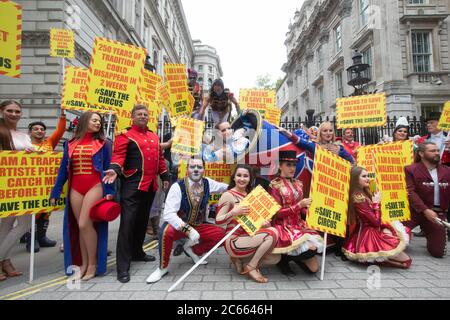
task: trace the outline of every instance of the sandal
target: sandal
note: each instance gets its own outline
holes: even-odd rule
[[[259,269],[251,266],[247,264],[243,269],[242,275],[247,275],[248,278],[253,280],[258,283],[266,283],[268,282],[268,278],[265,277],[261,274]],[[251,272],[255,270],[258,275],[256,276],[252,275]]]
[[[400,261],[389,259],[391,260],[387,260],[381,263],[382,266],[390,267],[394,267],[404,269],[409,269],[412,263],[412,259],[411,259],[404,261]]]
[[[10,259],[8,259],[3,261],[2,268],[3,272],[5,273],[7,277],[15,277],[22,276],[23,274],[23,272],[17,271],[12,264]]]
[[[239,274],[242,274],[243,270],[244,270],[242,262],[239,258],[233,257],[230,256],[230,260],[233,265],[235,266],[236,270]]]

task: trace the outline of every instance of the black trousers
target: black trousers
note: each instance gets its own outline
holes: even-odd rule
[[[121,198],[120,202],[122,207],[121,218],[116,250],[117,260],[116,264],[118,273],[129,271],[132,258],[142,257],[145,253],[142,248],[145,238],[149,217],[151,207],[156,193],[152,191],[147,192],[139,191],[134,184],[131,186],[124,181],[122,185],[121,192]],[[154,190],[152,184],[148,190]]]

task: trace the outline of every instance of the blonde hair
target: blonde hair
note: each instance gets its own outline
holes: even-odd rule
[[[317,139],[319,143],[323,143],[322,136],[322,132],[326,126],[330,126],[333,131],[332,143],[336,142],[336,134],[333,126],[331,122],[324,122],[319,126]]]

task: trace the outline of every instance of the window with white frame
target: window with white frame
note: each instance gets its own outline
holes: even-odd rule
[[[199,65],[198,67],[198,71],[201,72],[203,72],[203,65]]]
[[[342,50],[342,26],[339,24],[335,29],[334,31],[335,35],[335,45],[336,53],[337,53]]]
[[[322,86],[318,88],[318,92],[319,108],[319,112],[323,112],[325,111],[324,104],[324,90],[323,86]]]
[[[317,71],[319,72],[323,70],[323,48],[321,44],[317,50]]]
[[[413,64],[414,72],[430,72],[432,68],[431,63],[432,59],[431,36],[431,32],[427,31],[414,31],[411,33],[412,41],[412,46]]]
[[[343,79],[343,73],[342,71],[338,71],[335,76],[336,84],[336,90],[337,98],[341,98],[344,96]]]
[[[304,69],[304,87],[306,88],[309,84],[309,76],[308,67],[308,63],[306,63],[303,69]]]
[[[368,72],[367,74],[368,78],[372,79],[372,63],[373,65],[372,52],[371,47],[370,47],[361,52],[362,56],[362,62],[369,65],[369,67],[367,71]]]
[[[369,17],[369,0],[359,0],[360,16],[361,27],[366,25],[368,23]]]
[[[408,0],[408,3],[411,4],[415,5],[420,4],[428,4],[428,0]]]

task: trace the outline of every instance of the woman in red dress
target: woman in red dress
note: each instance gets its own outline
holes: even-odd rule
[[[369,190],[369,185],[370,179],[366,170],[361,167],[353,167],[351,172],[350,191],[349,214],[348,219],[350,224],[356,223],[356,226],[350,234],[343,247],[343,251],[346,257],[350,260],[365,263],[379,263],[384,266],[389,266],[407,269],[410,267],[412,261],[410,257],[403,252],[408,241],[408,238],[404,228],[401,224],[383,224],[381,221],[381,215],[380,202],[381,198],[379,192],[372,196]]]
[[[302,218],[302,213],[306,214],[307,208],[311,205],[312,199],[309,198],[303,199],[303,186],[302,182],[294,178],[297,162],[296,151],[279,151],[280,170],[279,176],[271,181],[272,196],[282,207],[275,215],[272,221],[272,225],[278,232],[279,238],[276,246],[272,253],[277,254],[282,254],[281,261],[277,265],[283,274],[290,275],[296,275],[289,266],[289,262],[293,261],[297,264],[305,271],[309,273],[316,273],[319,268],[319,264],[315,254],[323,251],[323,240],[315,230],[310,229],[306,226],[306,222]]]
[[[51,194],[51,201],[53,205],[60,198],[65,182],[69,181],[68,194],[65,211],[63,232],[64,242],[64,258],[66,274],[71,275],[73,265],[79,266],[81,270],[80,275],[82,280],[87,281],[98,275],[106,273],[106,266],[108,230],[108,222],[101,222],[95,223],[90,217],[90,211],[94,204],[104,197],[109,200],[113,199],[114,189],[112,185],[102,183],[104,172],[109,168],[113,143],[104,136],[103,119],[97,112],[86,112],[80,117],[74,138],[65,144],[63,157],[55,184]]]
[[[241,227],[229,238],[226,241],[224,245],[226,252],[230,255],[230,259],[236,268],[237,272],[241,274],[246,275],[251,279],[259,283],[265,283],[269,280],[260,273],[259,267],[262,263],[267,264],[276,264],[279,260],[279,255],[270,255],[278,239],[277,231],[270,226],[270,222],[268,222],[253,236],[249,236],[247,232]],[[238,165],[233,173],[228,191],[224,193],[219,201],[218,208],[218,213],[216,219],[216,224],[225,226],[227,233],[234,229],[238,223],[234,218],[238,216],[249,214],[249,207],[239,206],[239,203],[251,192],[253,177],[252,169],[246,165]],[[243,266],[244,260],[249,260],[245,266]]]

